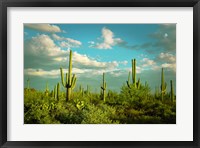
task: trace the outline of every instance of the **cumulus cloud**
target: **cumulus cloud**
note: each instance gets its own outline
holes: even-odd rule
[[[142,63],[142,67],[152,66],[156,64],[156,62],[155,61],[148,58],[143,58],[142,61],[143,65]]]
[[[61,32],[61,28],[60,30],[59,26],[55,25],[45,24],[24,24],[24,27],[35,30],[45,32],[49,32],[53,33],[57,32]]]
[[[58,70],[52,70],[46,71],[42,69],[38,69],[28,68],[24,70],[24,72],[26,75],[33,76],[45,77],[52,78],[58,78],[60,74],[60,71]]]
[[[94,41],[90,41],[87,43],[91,44],[89,46],[90,48],[105,49],[112,49],[113,46],[119,46],[123,48],[128,49],[136,50],[150,48],[148,47],[152,46],[152,43],[146,43],[139,45],[131,45],[127,42],[124,40],[120,38],[115,38],[115,36],[113,32],[109,29],[105,27],[101,29],[103,30],[102,31],[101,30],[102,36],[97,39],[101,41],[95,43]]]
[[[140,61],[141,63],[142,70],[149,70],[147,69],[155,70],[159,70],[163,67],[164,69],[165,67],[167,71],[174,71],[175,73],[176,69],[176,60],[174,55],[167,53],[160,53],[157,57],[153,59],[145,58],[144,58]]]
[[[136,73],[141,73],[143,69],[139,66],[136,66]],[[126,71],[131,72],[132,72],[132,68],[126,68]]]
[[[158,64],[159,62],[161,66],[160,65],[160,69],[162,67],[167,69],[165,70],[171,70],[175,72],[176,70],[176,56],[173,54],[167,52],[167,53],[162,52],[162,53],[159,54],[155,59],[155,60]]]
[[[62,40],[64,39],[56,34],[52,34],[52,37],[56,40]]]
[[[46,70],[39,68],[41,69],[38,69],[28,68],[24,70],[25,74],[31,76],[45,77],[48,78],[46,77],[51,78],[56,78],[60,77],[60,69]],[[92,71],[91,69],[86,69],[72,68],[72,72],[76,74],[81,74]],[[66,73],[68,72],[68,69],[63,69],[63,72]]]
[[[162,64],[163,69],[164,68],[167,68],[167,70],[172,69],[175,73],[176,71],[176,64],[174,63],[166,63]]]
[[[35,75],[39,76],[46,75],[52,77],[56,75],[51,75],[49,74],[52,69],[58,69],[62,66],[64,68],[68,66],[69,54],[69,48],[68,50],[64,50],[57,46],[55,43],[48,35],[42,34],[43,35],[38,35],[30,39],[25,41],[24,45],[25,55],[25,69],[26,69],[30,70],[28,71],[31,76],[31,73]],[[94,58],[90,57],[89,56],[85,54],[81,54],[75,51],[74,51],[72,55],[73,57],[72,59],[74,71],[75,72],[80,74],[82,70],[83,73],[89,72],[98,73],[99,70],[113,70],[117,68],[121,63],[121,65],[125,65],[129,62],[125,61],[112,61],[106,62],[98,61]],[[38,69],[40,71],[34,70],[32,70],[34,69]],[[51,71],[55,74],[56,71]],[[29,69],[31,67],[32,69]]]
[[[162,53],[164,52],[160,53],[160,54],[157,59],[162,61],[172,63],[176,62],[176,59],[175,55],[168,53]]]
[[[114,38],[114,33],[109,29],[105,27],[104,27],[101,32],[102,34],[101,39],[100,37],[101,42],[94,43],[96,42],[92,41],[87,42],[91,45],[88,47],[91,47],[99,49],[112,49],[112,46],[119,44],[122,42],[124,42],[119,38]]]
[[[88,68],[91,69],[89,68],[100,69],[113,69],[119,66],[119,64],[124,64],[122,65],[126,64],[127,61],[117,61],[101,62],[96,60],[89,57],[85,54],[83,55],[76,52],[73,52],[73,62],[75,66],[80,68],[80,67],[84,68]]]
[[[91,69],[74,68],[72,68],[72,72],[74,75],[75,73],[77,77],[86,77],[90,78],[92,76],[99,76],[103,74],[104,73],[111,75],[114,77],[118,77],[123,75],[127,75],[130,69],[117,69],[119,68],[113,69],[97,69],[99,70]],[[42,68],[36,69],[32,68],[28,68],[24,70],[25,75],[33,76],[37,77],[52,78],[59,78],[60,76],[60,70],[58,69],[48,70],[40,69]],[[63,69],[64,74],[65,73],[68,73],[68,69]],[[141,72],[137,70],[137,73],[139,73]]]
[[[80,41],[69,38],[61,37],[55,34],[53,34],[52,37],[56,40],[61,41],[60,44],[61,47],[65,48],[80,47],[82,44]]]
[[[25,54],[40,56],[60,56],[65,55],[69,52],[67,51],[61,50],[61,48],[57,46],[56,45],[54,42],[48,35],[43,34],[41,35],[37,35],[36,37],[32,37],[32,39],[25,41]]]

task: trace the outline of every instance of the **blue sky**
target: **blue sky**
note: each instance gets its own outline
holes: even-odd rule
[[[131,70],[131,59],[136,59],[137,63],[137,78],[140,78],[143,84],[146,80],[154,91],[155,87],[160,87],[160,80],[161,68],[163,67],[165,71],[165,80],[168,85],[168,91],[170,84],[169,85],[170,80],[176,81],[176,24],[24,24],[24,87],[27,87],[26,80],[30,77],[30,86],[39,90],[44,90],[47,81],[51,90],[57,82],[60,82],[60,73],[59,68],[62,66],[67,73],[69,49],[73,51],[73,73],[77,75],[77,88],[81,85],[86,88],[88,84],[92,91],[99,92],[102,79],[102,73],[106,72],[106,80],[108,84],[108,89],[114,90],[119,92],[122,85],[126,83],[129,71]]]

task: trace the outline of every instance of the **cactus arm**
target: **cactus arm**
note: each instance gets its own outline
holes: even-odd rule
[[[66,87],[66,83],[65,83],[63,74],[63,70],[64,69],[60,68],[61,77],[61,81],[63,86]]]
[[[128,80],[125,82],[127,82],[127,86],[130,88],[130,78],[131,72],[129,70]]]
[[[139,77],[137,84],[137,87],[139,90],[140,86],[140,79]]]
[[[71,87],[73,89],[74,89],[76,85],[76,80],[77,80],[75,76],[75,74],[72,82]]]
[[[106,93],[106,89],[107,85],[105,81],[105,74],[103,72],[103,83],[101,87],[103,96],[104,103],[106,100],[105,99]]]
[[[76,78],[76,75],[74,73],[71,80],[71,83],[70,83],[72,86]]]
[[[101,86],[101,89],[104,90],[105,90],[104,87]]]

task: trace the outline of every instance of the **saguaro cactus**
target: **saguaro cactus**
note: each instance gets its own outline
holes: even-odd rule
[[[133,60],[132,58],[132,79],[134,87],[136,88],[136,59]]]
[[[164,96],[166,92],[166,89],[167,85],[164,79],[164,70],[162,67],[161,78],[161,96],[162,102],[164,97]]]
[[[57,99],[59,102],[60,92],[60,83],[57,83]]]
[[[106,96],[106,91],[107,85],[105,81],[105,74],[103,72],[103,83],[101,87],[102,91],[103,99],[105,103],[106,99],[105,101]]]
[[[46,82],[45,95],[48,96],[49,95],[48,82]]]
[[[57,99],[57,85],[55,85],[54,90],[54,99]]]
[[[174,91],[173,82],[174,81],[170,80],[171,88],[171,93],[170,98],[171,96],[171,101],[174,102]]]
[[[71,95],[72,91],[75,87],[76,83],[76,76],[74,73],[72,77],[72,51],[70,50],[69,60],[69,64],[68,73],[66,73],[66,81],[64,81],[63,70],[64,69],[60,68],[61,75],[61,79],[63,87],[67,88],[66,89],[66,101],[70,100],[71,99]]]
[[[136,59],[133,60],[132,58],[132,82],[134,83],[132,83],[134,87],[134,88],[138,88],[139,90],[140,86],[140,79],[138,79],[137,83],[136,80]],[[129,72],[127,84],[128,87],[131,88],[130,75],[131,75],[130,72]]]

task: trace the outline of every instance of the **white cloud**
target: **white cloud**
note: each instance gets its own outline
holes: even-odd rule
[[[54,42],[48,35],[43,34],[41,35],[37,35],[36,37],[32,37],[32,39],[26,42],[25,45],[25,53],[32,55],[41,56],[66,56],[66,54],[70,53],[67,51],[61,50],[61,48],[57,46],[56,45]]]
[[[64,69],[68,66],[69,50],[63,50],[54,43],[54,42],[48,35],[42,34],[43,35],[38,35],[34,37],[33,37],[29,40],[25,41],[25,67],[27,68],[31,67],[32,68],[37,68],[53,69],[59,68],[61,65]],[[87,70],[93,70],[93,74],[99,70],[112,70],[117,68],[120,64],[125,65],[129,62],[125,61],[113,61],[105,62],[99,61],[94,58],[90,57],[86,55],[80,54],[78,52],[74,51],[72,55],[73,56],[72,60],[73,64],[73,68],[78,68],[74,71],[80,73],[80,69],[84,70],[84,72],[87,72]],[[32,71],[31,72],[36,75],[48,75],[48,73],[46,73],[42,70],[40,69],[40,72]]]
[[[37,69],[27,68],[29,69],[25,69],[24,72],[26,75],[33,76],[45,77],[52,78],[58,78],[60,74],[60,70],[54,70],[46,71],[42,69]]]
[[[126,65],[128,64],[128,61],[126,60],[124,61],[118,62],[119,64]]]
[[[60,62],[66,62],[67,61],[67,57],[56,57],[52,59],[55,61]]]
[[[176,69],[176,56],[172,54],[168,53],[160,53],[155,60],[157,60],[157,62],[161,63],[160,68],[162,67],[167,69],[165,70],[173,70],[175,73]]]
[[[176,58],[175,55],[168,53],[160,53],[160,55],[158,57],[159,59],[165,62],[169,62],[172,63],[176,62]]]
[[[136,73],[141,73],[143,69],[141,67],[137,66],[136,67]],[[132,72],[132,68],[128,68],[126,69],[128,72]]]
[[[76,47],[80,47],[82,44],[80,41],[69,38],[61,37],[55,34],[52,35],[52,36],[55,40],[62,41],[60,44],[61,47],[67,48]]]
[[[148,59],[150,58],[143,58],[142,62],[142,64],[143,62],[142,67],[152,66],[156,64],[157,63],[153,60]]]
[[[162,64],[163,69],[164,68],[171,69],[175,72],[176,72],[176,64],[174,63],[166,63]]]
[[[100,49],[112,49],[112,45],[113,46],[115,45],[123,42],[124,41],[119,38],[114,38],[114,33],[110,30],[109,29],[104,27],[102,30],[102,35],[100,39],[101,40],[103,41],[101,42],[97,42],[95,45],[95,42],[91,41],[89,42],[90,46],[89,47]]]
[[[109,69],[111,70],[107,69],[108,70],[101,69],[97,70],[93,69],[84,69],[76,68],[72,68],[72,72],[74,75],[75,73],[78,78],[81,75],[85,77],[91,77],[91,75],[95,76],[99,75],[103,75],[101,74],[106,73],[112,75],[116,77],[120,76],[124,74],[127,74],[128,70],[127,69],[123,70],[117,69]],[[51,78],[59,78],[60,76],[60,69],[46,70],[39,68],[41,69],[28,68],[24,70],[25,74],[31,76],[43,77],[48,78],[46,77]],[[68,69],[63,69],[63,73],[68,73]]]
[[[61,28],[60,30],[59,26],[47,24],[24,24],[25,27],[31,29],[40,31],[45,32],[53,32],[51,33],[57,32],[61,32]]]
[[[62,37],[59,36],[55,34],[52,34],[52,37],[56,40],[62,40]]]
[[[58,68],[59,69],[48,70],[40,69],[28,68],[24,70],[25,74],[31,76],[45,77],[52,78],[56,78],[60,77],[60,69]],[[93,71],[92,69],[86,69],[72,68],[72,73],[75,74],[82,74],[87,73]],[[68,69],[63,69],[63,73],[68,73]]]
[[[90,41],[87,43],[91,44],[95,44],[95,42],[94,41]]]
[[[71,46],[70,45],[68,42],[62,41],[59,45],[64,48],[66,48],[70,49]]]
[[[73,52],[73,61],[76,66],[76,64],[79,65],[89,68],[101,68],[108,69],[112,69],[118,66],[118,62],[117,61],[107,62],[100,62],[96,60],[90,58],[86,55],[82,55],[76,52]]]

